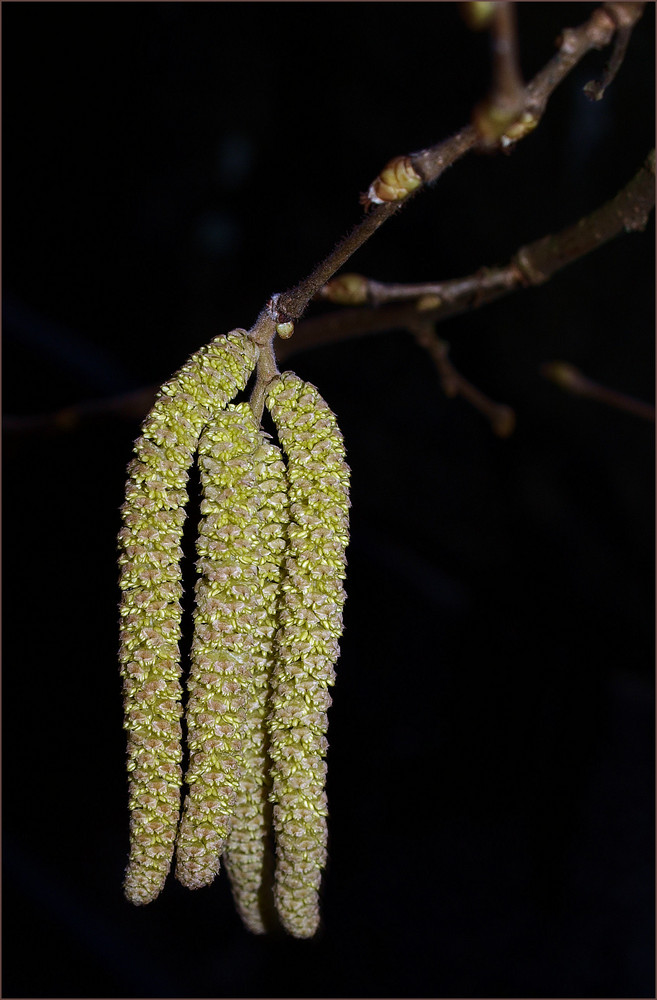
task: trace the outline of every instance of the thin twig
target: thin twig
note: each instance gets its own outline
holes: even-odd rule
[[[607,4],[607,8],[617,23],[617,30],[610,59],[606,65],[601,79],[589,81],[584,88],[584,93],[593,101],[601,100],[607,88],[613,81],[624,60],[630,39],[638,18],[642,14],[645,3],[628,3]]]
[[[446,396],[451,398],[460,395],[488,419],[495,434],[501,437],[507,437],[514,431],[516,419],[514,411],[508,406],[493,401],[462,376],[453,365],[448,357],[449,345],[437,336],[431,324],[416,320],[409,328],[419,345],[428,351],[436,366]]]
[[[551,362],[544,364],[541,368],[541,374],[554,383],[574,395],[597,401],[652,422],[655,422],[655,407],[638,399],[604,386],[590,379],[574,366],[565,362]]]
[[[279,373],[273,348],[273,340],[276,333],[275,306],[274,298],[262,312],[248,335],[258,344],[259,352],[256,368],[256,380],[250,396],[249,403],[257,423],[260,424],[264,409],[264,405],[267,388],[271,382]]]
[[[38,435],[71,431],[75,430],[82,424],[86,425],[109,418],[118,418],[130,421],[140,420],[153,404],[159,386],[154,385],[118,395],[85,401],[53,411],[41,414],[17,415],[8,414],[2,418],[3,433],[7,437]]]
[[[491,24],[492,70],[493,77],[491,93],[487,99],[474,110],[474,121],[478,132],[483,143],[488,146],[494,146],[511,125],[517,120],[524,108],[526,93],[519,67],[516,21],[514,4],[505,1],[494,3]]]
[[[278,296],[278,315],[281,321],[298,319],[304,312],[308,304],[317,292],[370,237],[388,218],[399,210],[401,203],[391,203],[377,206],[368,214],[363,219],[309,275],[293,289]]]
[[[481,269],[474,275],[452,280],[414,284],[384,284],[360,275],[341,275],[321,290],[321,297],[333,302],[397,303],[376,309],[349,309],[339,313],[337,322],[331,321],[335,314],[304,320],[299,327],[299,339],[307,347],[369,333],[407,326],[417,312],[424,312],[431,322],[441,321],[491,302],[520,287],[541,285],[559,271],[622,233],[644,230],[655,203],[655,155],[653,149],[637,173],[615,197],[570,227],[521,247],[507,265]],[[291,353],[297,345],[290,345],[280,355]]]
[[[510,265],[506,267],[484,268],[467,277],[434,282],[410,283],[384,283],[356,274],[339,275],[320,290],[318,297],[336,304],[367,305],[378,307],[391,302],[417,300],[415,308],[421,312],[431,311],[433,319],[437,318],[435,311],[470,300],[489,291],[505,292],[519,285],[521,279],[518,270]]]
[[[524,87],[519,68],[517,30],[514,4],[507,2],[499,2],[495,4],[491,30],[493,61],[493,86],[492,99],[496,105],[511,104],[517,107],[524,97]]]
[[[655,151],[652,150],[640,169],[628,184],[612,199],[572,226],[554,235],[546,236],[519,250],[511,261],[522,273],[527,284],[538,285],[545,282],[566,265],[583,256],[624,232],[643,231],[655,204]]]

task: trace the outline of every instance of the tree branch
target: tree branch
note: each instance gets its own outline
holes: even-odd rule
[[[383,284],[359,275],[342,275],[321,289],[319,296],[335,303],[369,303],[380,307],[342,309],[300,321],[298,340],[278,340],[277,351],[279,361],[304,350],[393,329],[409,329],[420,315],[430,323],[439,322],[489,303],[520,287],[543,284],[558,271],[621,233],[644,229],[655,200],[655,155],[653,150],[636,175],[614,198],[574,225],[554,235],[544,237],[518,250],[508,265],[484,269],[463,278],[416,284]],[[48,414],[21,417],[8,415],[2,423],[7,437],[57,432],[72,429],[80,423],[117,416],[130,420],[140,418],[152,404],[158,387],[152,386],[127,394],[83,403]],[[263,389],[276,372],[276,362],[271,353],[271,343],[276,326],[269,307],[260,316],[251,333],[261,351],[259,378]],[[257,393],[251,405],[257,405]]]
[[[505,1],[493,4],[491,23],[491,35],[493,62],[493,82],[490,96],[475,109],[474,122],[480,137],[484,144],[491,147],[495,146],[500,138],[517,119],[524,108],[526,94],[519,66],[515,9],[513,4]]]
[[[460,374],[453,365],[448,357],[449,345],[437,335],[431,324],[417,319],[410,329],[419,345],[427,350],[433,361],[439,374],[445,395],[450,398],[460,395],[488,419],[495,434],[500,437],[507,437],[514,431],[516,419],[514,411],[508,406],[493,401]]]
[[[616,21],[617,29],[611,56],[599,81],[591,81],[584,87],[584,92],[591,100],[598,101],[602,99],[606,89],[614,79],[623,62],[632,32],[638,19],[642,14],[645,3],[621,3],[608,4],[607,8]]]
[[[274,336],[289,338],[294,326],[290,321],[301,316],[313,295],[337,302],[384,304],[378,309],[360,308],[345,309],[301,321],[296,342],[286,339],[277,341],[277,355],[280,360],[306,349],[397,328],[410,329],[420,313],[432,324],[486,304],[521,286],[541,284],[565,266],[623,232],[643,229],[654,203],[654,150],[637,175],[614,199],[569,229],[522,247],[505,267],[485,268],[466,278],[412,285],[384,285],[359,276],[344,275],[327,285],[331,277],[372,234],[401,207],[404,199],[376,205],[326,259],[292,290],[272,298],[249,333],[260,347],[262,359],[251,404],[257,409],[266,384],[278,371],[271,347]],[[552,92],[588,50],[605,47],[617,31],[632,30],[645,6],[641,3],[609,3],[595,10],[585,25],[562,32],[557,54],[526,88],[525,112],[500,140],[502,145],[517,141],[529,131],[527,116],[536,124]],[[82,403],[53,413],[21,417],[7,415],[3,425],[8,437],[59,432],[77,427],[78,423],[118,416],[133,420],[142,416],[152,403],[158,387],[152,385],[129,394]],[[475,127],[468,125],[453,137],[410,157],[412,167],[422,175],[422,185],[437,179],[442,171],[479,144]],[[341,296],[337,289],[350,281],[361,289],[354,298]]]
[[[422,187],[436,180],[444,170],[474,148],[486,146],[474,125],[467,125],[453,136],[427,149],[393,160],[371,186],[367,201],[375,206],[313,271],[295,287],[276,297],[276,320],[281,323],[300,318],[311,300],[319,290],[399,207]],[[577,28],[563,30],[558,53],[524,90],[524,107],[515,126],[511,125],[499,142],[504,145],[520,140],[537,124],[553,91],[588,51],[604,47],[611,41],[617,28],[616,4],[609,4],[596,9],[585,24]],[[387,170],[396,179],[402,169],[402,182],[377,185]],[[638,20],[641,12],[639,4],[632,4],[632,25]],[[382,199],[376,192],[383,193],[382,188],[387,191]]]
[[[256,380],[250,396],[249,402],[257,423],[260,424],[264,409],[264,403],[268,385],[279,373],[273,348],[273,340],[276,333],[284,328],[283,339],[289,336],[293,329],[292,324],[277,324],[274,317],[275,313],[276,297],[274,297],[260,315],[256,323],[250,332],[251,337],[259,347],[259,353],[256,368]]]
[[[611,200],[574,225],[553,236],[547,236],[519,250],[511,262],[520,270],[528,284],[537,285],[546,282],[559,270],[624,232],[643,231],[655,203],[655,153],[653,149],[635,177]]]
[[[655,410],[654,406],[604,386],[583,375],[575,366],[565,362],[552,362],[544,364],[541,368],[542,375],[563,389],[574,395],[600,402],[649,421],[655,422]]]
[[[524,95],[524,87],[519,67],[517,29],[514,5],[506,0],[495,4],[492,21],[493,83],[492,102],[499,106],[512,106],[517,110]]]
[[[284,357],[296,349],[322,345],[355,336],[397,328],[407,328],[420,311],[432,322],[442,321],[493,301],[518,288],[543,284],[558,271],[624,232],[639,231],[645,227],[655,202],[655,154],[653,149],[637,173],[615,197],[573,225],[555,234],[543,237],[519,249],[507,264],[501,267],[485,268],[470,276],[445,281],[416,284],[383,284],[359,275],[342,275],[321,290],[321,297],[336,303],[395,303],[376,309],[351,309],[305,320],[299,325],[300,345],[281,345],[280,357]]]

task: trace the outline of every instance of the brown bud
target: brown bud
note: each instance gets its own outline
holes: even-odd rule
[[[366,303],[368,298],[368,282],[364,276],[353,273],[347,273],[334,278],[324,285],[320,292],[321,297],[339,305],[361,305]]]
[[[390,161],[370,186],[365,200],[365,204],[380,204],[402,200],[422,184],[422,179],[415,169],[409,156],[398,156]]]
[[[494,11],[494,2],[480,2],[480,0],[472,0],[472,2],[463,2],[459,4],[460,12],[462,17],[468,28],[474,31],[478,31],[486,29],[490,24]]]

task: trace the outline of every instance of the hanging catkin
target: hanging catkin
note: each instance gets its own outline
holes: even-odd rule
[[[255,642],[266,615],[258,576],[262,550],[255,454],[261,438],[250,407],[245,403],[226,407],[202,433],[199,443],[199,467],[203,497],[197,544],[199,578],[196,587],[196,601],[186,722],[190,757],[186,780],[189,789],[178,835],[176,877],[190,889],[210,884],[219,870],[219,859],[229,832],[237,791],[244,779],[243,737],[246,712],[252,699]]]
[[[256,454],[256,478],[259,483],[262,553],[260,568],[260,582],[266,613],[266,620],[256,635],[253,653],[254,665],[252,697],[245,713],[243,737],[245,772],[241,786],[238,790],[232,825],[224,858],[238,912],[247,927],[254,933],[263,933],[267,928],[264,917],[268,910],[268,875],[272,867],[270,838],[271,810],[268,800],[270,785],[268,769],[266,715],[268,707],[273,659],[273,644],[280,587],[284,539],[288,518],[287,478],[280,450],[262,433],[260,446]]]
[[[201,430],[246,383],[257,360],[257,348],[243,331],[235,331],[201,348],[163,388],[135,444],[135,458],[130,462],[120,537],[121,637],[120,658],[124,689],[125,727],[128,731],[128,770],[130,774],[130,856],[124,887],[127,898],[137,904],[147,903],[158,896],[170,867],[179,812],[181,773],[181,701],[179,648],[181,583],[180,548],[187,498],[185,486]]]
[[[272,705],[269,720],[273,815],[276,840],[275,903],[282,924],[291,935],[304,938],[314,935],[319,923],[319,891],[322,869],[326,860],[326,797],[325,792],[327,711],[331,700],[327,687],[333,683],[342,625],[346,547],[348,539],[348,493],[349,471],[344,458],[343,440],[332,412],[314,387],[288,372],[273,382],[266,399],[287,461],[289,524],[274,658]]]
[[[270,381],[265,400],[276,426],[280,448],[259,428],[250,405],[228,403],[246,384],[259,352],[245,331],[235,331],[203,348],[163,387],[135,445],[135,457],[129,467],[120,543],[122,603],[121,657],[130,778],[131,850],[125,882],[125,894],[133,903],[147,903],[158,895],[169,870],[177,834],[177,878],[192,889],[212,882],[224,857],[238,911],[247,927],[258,934],[269,928],[270,896],[286,931],[297,937],[310,937],[318,928],[321,873],[326,860],[326,797],[324,793],[327,716],[341,631],[348,521],[348,477],[342,438],[333,414],[314,388],[289,372]],[[180,820],[182,706],[179,657],[182,537],[189,470],[197,451],[202,493],[197,549],[197,584],[186,721],[189,755],[186,799]],[[276,851],[273,891],[269,885],[272,824]]]

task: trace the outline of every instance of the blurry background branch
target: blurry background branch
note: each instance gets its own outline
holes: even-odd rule
[[[477,130],[484,144],[494,147],[510,126],[514,124],[524,109],[526,94],[519,66],[517,31],[515,8],[513,4],[508,2],[490,3],[490,19],[492,58],[492,88],[488,98],[475,109],[474,119]]]
[[[466,400],[488,420],[494,433],[500,437],[507,437],[513,432],[516,420],[514,411],[507,405],[493,401],[470,382],[455,368],[449,358],[449,345],[439,337],[430,322],[417,317],[409,330],[415,337],[418,344],[428,352],[434,363],[440,377],[443,390],[449,399],[459,395]]]
[[[584,92],[591,100],[598,101],[602,99],[606,89],[613,81],[624,59],[632,32],[638,19],[643,12],[644,3],[625,2],[627,3],[610,3],[605,6],[616,22],[617,26],[611,55],[600,81],[591,81],[584,87]]]
[[[655,422],[655,408],[651,405],[620,392],[606,387],[594,381],[586,376],[573,365],[565,362],[558,361],[544,364],[541,370],[543,375],[552,382],[574,395],[584,398],[594,400],[649,421]]]

